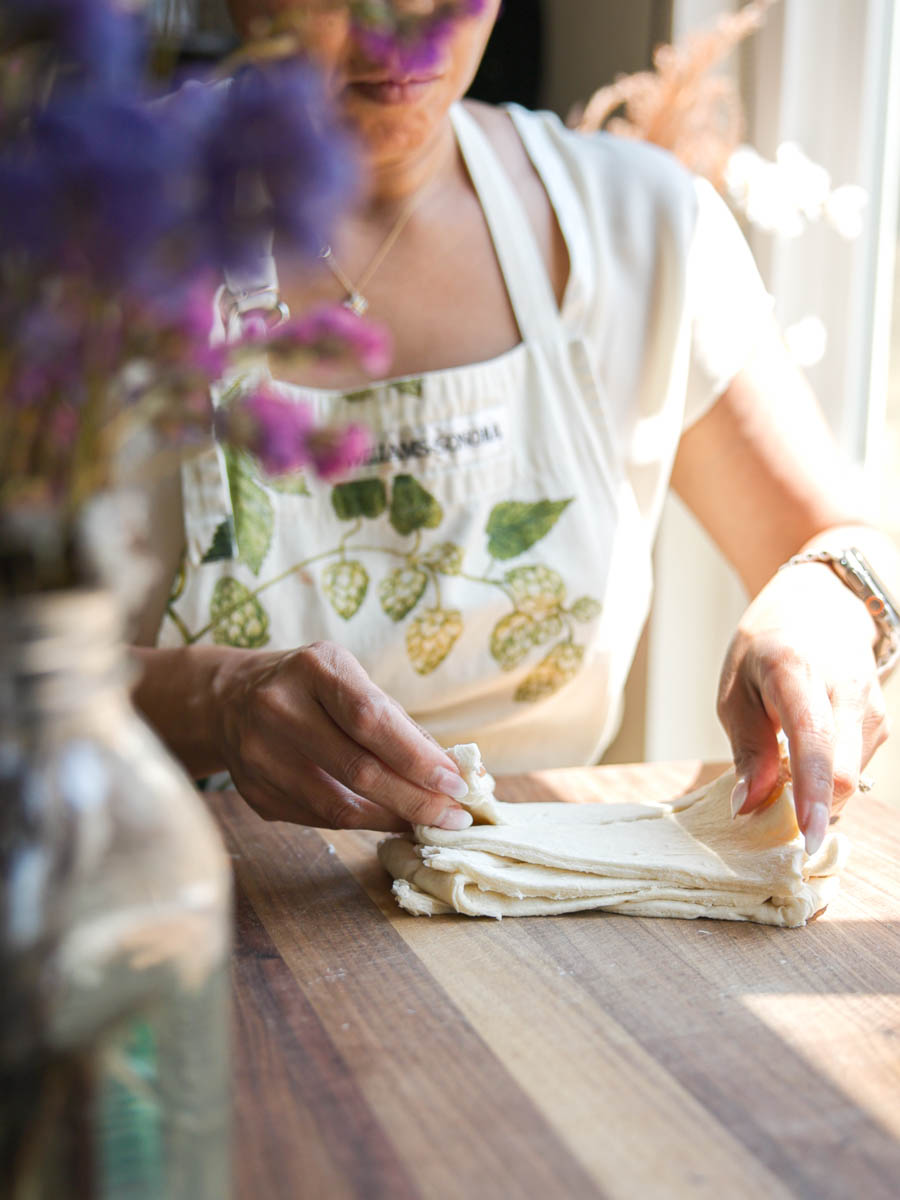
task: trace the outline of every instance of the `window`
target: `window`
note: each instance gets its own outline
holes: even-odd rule
[[[892,386],[887,388],[900,172],[900,19],[891,0],[783,0],[770,10],[767,23],[730,66],[739,73],[748,119],[747,140],[770,159],[781,142],[793,141],[830,172],[834,184],[860,184],[869,194],[863,233],[846,243],[829,230],[815,230],[795,240],[763,234],[749,238],[783,327],[813,313],[822,319],[829,337],[824,358],[807,372],[838,440],[857,467],[882,493],[882,522],[900,534],[900,301],[894,315]],[[728,760],[731,750],[714,712],[718,675],[731,632],[747,601],[740,583],[684,509],[670,497],[663,520],[656,556],[657,586],[650,631],[645,755],[649,760],[698,756]],[[740,8],[740,0],[673,0],[674,35],[708,26],[718,11]],[[887,778],[889,753],[900,770],[900,681],[895,677],[886,688],[896,734],[880,752],[876,774]],[[890,444],[892,456],[884,462],[882,450]]]

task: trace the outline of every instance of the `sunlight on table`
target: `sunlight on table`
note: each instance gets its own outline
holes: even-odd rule
[[[900,1137],[900,1108],[897,1104],[898,1066],[893,1029],[896,1022],[896,996],[886,995],[760,993],[743,996],[743,1004],[798,1056],[804,1059],[861,1110],[895,1136]]]

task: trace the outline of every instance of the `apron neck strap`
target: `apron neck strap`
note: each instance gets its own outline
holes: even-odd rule
[[[523,340],[546,339],[549,330],[559,323],[559,311],[542,255],[523,205],[497,155],[477,121],[458,102],[449,109],[458,144],[484,214]]]

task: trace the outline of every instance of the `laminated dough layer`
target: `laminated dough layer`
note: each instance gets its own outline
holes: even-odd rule
[[[459,832],[417,825],[413,838],[391,838],[379,847],[380,860],[395,880],[394,893],[402,907],[421,916],[457,911],[472,916],[544,915],[596,908],[642,916],[709,917],[786,926],[801,925],[826,906],[835,893],[849,846],[842,835],[830,830],[818,854],[808,857],[796,822],[790,780],[786,777],[764,810],[732,820],[729,797],[735,781],[733,770],[671,804],[506,804],[493,798],[493,779],[484,771],[476,745],[451,749],[471,792],[462,804],[472,812],[476,824]]]

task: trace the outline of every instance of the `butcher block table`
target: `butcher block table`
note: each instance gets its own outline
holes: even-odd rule
[[[879,800],[877,788],[853,801],[840,823],[854,845],[839,897],[812,925],[795,931],[713,920],[663,920],[590,913],[496,921],[455,916],[415,918],[398,909],[374,851],[380,835],[265,824],[232,793],[216,798],[237,876],[234,963],[235,1194],[238,1200],[581,1198],[709,1197],[713,1199],[900,1197],[900,811]],[[544,772],[501,779],[497,791],[506,800],[618,801],[673,798],[722,773],[726,765],[684,762]]]

